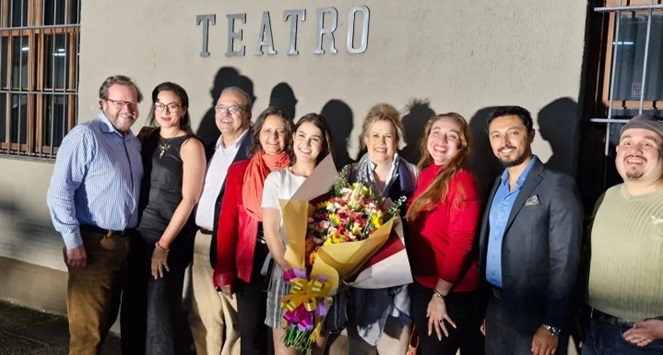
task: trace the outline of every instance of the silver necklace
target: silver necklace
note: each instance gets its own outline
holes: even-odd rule
[[[160,137],[161,144],[160,142],[159,147],[160,152],[159,155],[159,159],[161,159],[165,153],[165,152],[169,150],[171,146],[167,141],[166,143],[162,137]]]

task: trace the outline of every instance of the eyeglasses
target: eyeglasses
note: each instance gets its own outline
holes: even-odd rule
[[[131,111],[136,111],[138,107],[138,106],[137,102],[126,101],[120,100],[105,99],[106,101],[111,102],[116,110],[122,110],[125,106]]]
[[[180,107],[178,104],[174,103],[165,104],[158,102],[154,104],[154,111],[158,113],[162,112],[167,106],[168,111],[171,112],[179,111]]]
[[[244,110],[244,108],[234,104],[232,105],[218,105],[214,106],[215,111],[218,112],[223,112],[225,111],[231,114],[236,114]]]

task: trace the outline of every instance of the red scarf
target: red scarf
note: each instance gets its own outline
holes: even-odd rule
[[[262,221],[262,216],[261,205],[264,186],[264,182],[268,174],[273,170],[284,168],[290,165],[289,155],[285,151],[275,155],[271,155],[265,154],[264,150],[261,150],[251,158],[244,176],[242,191],[242,195],[243,203],[248,214],[259,221]]]

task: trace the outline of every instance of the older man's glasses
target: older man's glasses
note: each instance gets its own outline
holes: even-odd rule
[[[232,104],[234,105],[218,105],[214,106],[214,108],[217,113],[226,112],[230,113],[231,114],[236,114],[245,109],[241,107],[242,106]]]
[[[118,100],[107,99],[105,100],[113,104],[114,108],[119,111],[123,109],[125,106],[131,111],[136,111],[138,107],[138,103],[136,102]]]
[[[169,112],[173,112],[178,111],[180,107],[178,104],[174,103],[165,104],[158,102],[153,105],[154,107],[154,111],[158,113],[162,112],[165,108],[167,108]]]

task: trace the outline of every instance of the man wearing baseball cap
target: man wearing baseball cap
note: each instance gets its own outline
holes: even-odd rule
[[[663,354],[663,123],[648,115],[639,115],[634,117],[621,129],[619,143],[616,149],[616,168],[624,182],[608,189],[599,199],[596,205],[591,230],[591,253],[587,303],[590,308],[590,317],[582,350],[582,355],[609,354]]]

